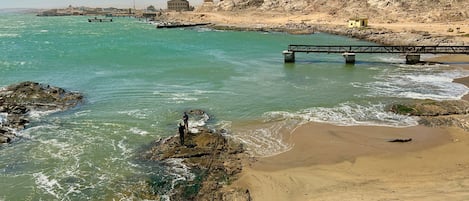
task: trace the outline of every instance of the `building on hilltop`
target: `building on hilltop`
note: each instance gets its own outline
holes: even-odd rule
[[[177,11],[188,11],[190,10],[190,6],[188,1],[186,0],[170,0],[167,2],[167,6],[168,10]]]
[[[351,28],[358,28],[367,27],[368,25],[368,18],[350,18],[348,22],[348,27]]]

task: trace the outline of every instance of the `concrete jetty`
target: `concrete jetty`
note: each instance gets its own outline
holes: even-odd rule
[[[355,63],[355,59],[356,53],[371,53],[375,54],[377,53],[384,54],[390,53],[397,54],[406,54],[406,64],[415,64],[420,62],[420,54],[465,54],[469,55],[469,46],[373,46],[359,45],[355,46],[323,45],[289,45],[287,50],[283,51],[284,59],[285,63],[295,63],[295,53],[299,52],[308,53],[341,53],[344,58],[346,63],[352,64]]]
[[[211,24],[209,23],[187,23],[189,24],[181,23],[161,23],[156,25],[156,28],[183,28],[188,27],[205,26]]]

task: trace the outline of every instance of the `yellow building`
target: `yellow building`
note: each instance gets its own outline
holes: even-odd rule
[[[348,23],[348,27],[351,28],[358,28],[367,27],[368,25],[368,18],[352,18],[350,19],[349,19]]]

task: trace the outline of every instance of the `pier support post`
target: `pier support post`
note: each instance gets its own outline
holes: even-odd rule
[[[286,51],[283,51],[284,58],[284,62],[287,63],[294,63],[295,61],[295,53],[292,51],[284,50]]]
[[[420,62],[420,54],[410,54],[406,55],[406,64],[416,64]]]
[[[354,64],[355,62],[355,53],[350,53],[346,52],[341,55],[345,58],[345,63],[348,64]]]

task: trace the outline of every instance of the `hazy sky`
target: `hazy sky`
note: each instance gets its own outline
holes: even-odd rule
[[[0,0],[0,8],[59,8],[66,7],[70,5],[75,6],[103,7],[108,7],[129,8],[133,7],[135,1],[136,8],[143,8],[153,5],[158,8],[166,8],[166,4],[167,0]],[[200,5],[204,0],[188,0],[193,5]]]

